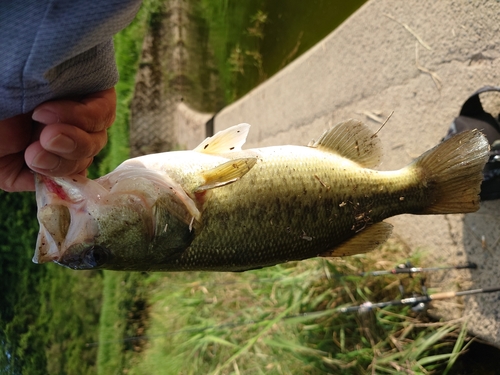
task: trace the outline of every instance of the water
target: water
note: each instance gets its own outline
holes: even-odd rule
[[[312,47],[329,34],[363,4],[365,0],[342,1],[336,0],[294,0],[290,1],[264,1],[259,11],[266,16],[261,29],[262,37],[251,37],[252,27],[260,26],[256,14],[248,15],[247,38],[250,46],[243,53],[247,61],[245,72],[238,74],[234,88],[235,94],[233,99],[240,97],[257,85],[272,76],[292,61]],[[253,56],[254,51],[259,53],[261,60],[261,66]],[[253,50],[251,44],[255,45]],[[241,46],[242,50],[246,46]]]
[[[299,56],[317,43],[331,32],[346,19],[366,1],[362,0],[347,1],[329,0],[312,0],[306,1],[300,0],[286,1],[286,7],[281,1],[270,1],[265,5],[268,18],[264,28],[264,37],[262,41],[261,50],[263,58],[263,69],[269,77],[281,69],[294,58]]]

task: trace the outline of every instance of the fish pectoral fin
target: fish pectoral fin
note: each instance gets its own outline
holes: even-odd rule
[[[373,250],[386,241],[389,237],[391,235],[393,226],[391,224],[384,222],[380,222],[367,227],[357,234],[334,249],[321,254],[319,256],[328,257],[334,257],[349,256],[368,252]]]
[[[249,157],[247,158],[242,158],[230,160],[214,168],[202,173],[205,183],[198,187],[194,191],[195,193],[223,186],[234,182],[242,177],[254,166],[257,161],[257,157]]]
[[[350,119],[338,124],[323,133],[319,140],[313,143],[310,147],[314,147],[326,152],[331,152],[355,162],[361,166],[367,168],[371,168],[375,167],[380,163],[382,152],[380,141],[374,132],[359,120]]]
[[[250,127],[250,125],[246,123],[241,123],[241,124],[233,126],[227,129],[220,131],[211,137],[206,138],[201,144],[196,147],[193,151],[209,154],[219,154],[234,151],[241,151],[241,146],[245,143]]]

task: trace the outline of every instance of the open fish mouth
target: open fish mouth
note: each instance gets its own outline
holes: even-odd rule
[[[135,192],[136,185],[149,180],[142,178],[127,178],[110,185],[109,189],[103,186],[99,180],[94,181],[78,175],[58,178],[36,175],[36,195],[38,208],[37,217],[40,225],[33,262],[40,263],[53,262],[72,269],[97,269],[110,264],[114,248],[121,248],[127,243],[128,235],[138,239],[142,242],[148,241],[152,235],[151,205],[155,200]],[[109,241],[109,235],[113,240]]]
[[[40,225],[33,262],[35,263],[60,262],[67,250],[75,243],[83,244],[96,235],[98,230],[97,225],[88,209],[90,200],[103,197],[107,194],[107,190],[91,180],[91,184],[96,193],[91,196],[87,195],[89,180],[81,176],[75,176],[59,178],[48,177],[36,174],[36,194],[38,209],[37,217]]]

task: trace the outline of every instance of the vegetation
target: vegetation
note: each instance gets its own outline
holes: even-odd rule
[[[120,163],[129,158],[130,152],[128,136],[129,132],[129,106],[133,95],[135,78],[138,66],[143,41],[147,28],[149,24],[158,12],[161,2],[157,0],[148,0],[143,2],[141,9],[132,23],[125,29],[116,35],[114,39],[115,53],[120,79],[116,86],[117,96],[117,110],[115,122],[108,132],[109,142],[106,148],[102,153],[106,155],[101,163],[99,163],[99,177],[111,171]]]
[[[312,47],[335,28],[365,2],[365,0],[356,0],[347,2],[318,0],[302,1],[288,1],[286,7],[278,1],[253,0],[242,2],[223,0],[202,0],[199,5],[209,30],[208,40],[216,60],[226,104],[230,103],[242,96],[259,84],[276,73],[289,63]]]
[[[226,103],[230,103],[254,87],[265,78],[262,69],[262,57],[260,51],[260,44],[263,33],[263,27],[267,18],[266,14],[262,11],[265,0],[258,0],[239,2],[202,0],[200,5],[209,29],[209,42],[214,54],[225,96]]]
[[[438,370],[442,373],[451,366],[464,345],[466,330],[459,324],[429,323],[425,315],[414,312],[409,308],[389,308],[357,314],[341,314],[337,307],[373,300],[377,301],[397,298],[399,282],[394,276],[364,279],[359,276],[344,276],[363,270],[394,267],[394,260],[406,261],[409,256],[402,246],[392,242],[372,254],[357,256],[348,260],[311,260],[238,274],[210,273],[199,272],[149,276],[143,281],[149,284],[146,311],[148,317],[146,334],[116,341],[116,345],[133,342],[136,354],[123,362],[122,372],[129,374],[315,374],[330,373],[363,374],[367,372],[395,374]],[[401,278],[409,293],[419,290],[420,278]]]
[[[33,366],[39,366],[45,368],[46,361],[44,352],[36,349],[44,346],[33,327],[37,324],[40,301],[35,297],[39,286],[39,280],[45,276],[45,270],[31,263],[32,253],[35,245],[33,240],[36,236],[37,231],[36,214],[36,207],[32,194],[10,194],[0,191],[0,237],[0,282],[2,293],[0,293],[0,340],[2,347],[0,354],[0,368],[5,369],[12,374],[28,374],[33,373]]]
[[[88,374],[95,373],[96,348],[89,350],[85,348],[85,342],[96,340],[101,296],[101,274],[88,272],[78,273],[53,265],[39,266],[31,262],[37,232],[36,209],[33,194],[11,194],[0,192],[0,213],[2,225],[0,235],[3,240],[0,246],[0,279],[2,290],[0,297],[0,338],[3,349],[0,354],[0,363],[3,373],[10,374]]]

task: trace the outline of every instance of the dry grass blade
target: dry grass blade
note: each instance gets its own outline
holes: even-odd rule
[[[414,36],[421,45],[428,50],[432,50],[432,49],[428,44],[423,41],[421,37],[406,24],[398,20],[393,16],[389,14],[383,14],[390,19],[391,19],[399,24],[405,28],[410,34]]]
[[[442,85],[440,77],[434,72],[429,69],[424,67],[419,63],[418,56],[418,43],[416,43],[415,62],[417,69],[425,73],[430,75],[439,92],[440,91],[442,87]]]

